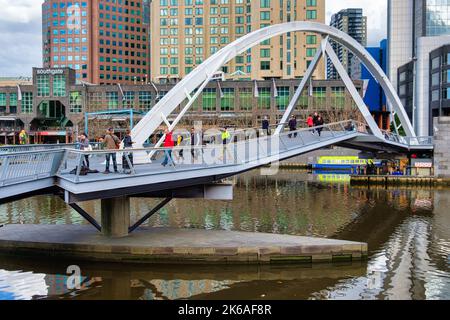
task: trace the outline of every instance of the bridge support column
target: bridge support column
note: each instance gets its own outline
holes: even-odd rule
[[[118,197],[120,198],[105,199],[101,200],[101,220],[102,232],[104,236],[116,238],[128,236],[129,232],[130,222],[130,197]]]

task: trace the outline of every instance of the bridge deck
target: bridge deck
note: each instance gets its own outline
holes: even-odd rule
[[[54,256],[113,262],[154,263],[228,263],[261,264],[285,262],[309,263],[314,262],[329,262],[347,260],[361,260],[367,256],[367,244],[363,243],[330,239],[259,233],[188,229],[158,228],[142,228],[125,238],[113,239],[104,237],[94,228],[90,226],[64,225],[7,225],[0,228],[0,252],[18,254],[43,255],[50,254]]]
[[[233,151],[234,145],[232,144],[227,147],[225,158],[224,160],[222,156],[223,150],[223,145],[217,145],[205,148],[203,151],[203,157],[193,158],[190,151],[189,146],[184,150],[184,155],[183,159],[179,157],[179,151],[174,151],[173,158],[175,161],[175,166],[168,165],[164,167],[161,165],[164,157],[163,150],[156,155],[156,159],[151,163],[137,164],[134,166],[135,172],[132,176],[157,175],[185,171],[190,171],[203,169],[206,167],[211,168],[228,167],[240,165],[245,161],[249,161],[251,156],[247,154],[247,158],[236,159],[235,155]],[[117,157],[119,173],[114,173],[111,160],[110,167],[111,174],[102,174],[105,169],[105,154],[100,154],[90,158],[90,169],[99,171],[96,173],[90,173],[84,176],[78,176],[69,173],[77,166],[77,159],[74,158],[68,161],[67,169],[62,171],[58,176],[73,183],[80,183],[121,179],[125,179],[130,178],[130,174],[123,174],[122,159],[123,152],[118,152]],[[279,147],[275,152],[299,149],[309,145],[313,145],[333,138],[347,136],[350,132],[342,132],[332,135],[332,132],[323,132],[320,137],[316,134],[314,135],[309,132],[299,132],[295,138],[294,134],[290,139],[287,135],[281,137]],[[259,159],[273,155],[266,151],[267,146],[260,146],[256,151]],[[204,158],[214,159],[214,163],[208,163],[208,159]]]
[[[211,183],[250,170],[331,145],[344,145],[357,149],[370,151],[407,152],[411,151],[413,146],[433,149],[428,138],[406,138],[387,134],[383,137],[373,136],[359,123],[350,120],[321,126],[322,133],[320,137],[310,129],[301,129],[294,132],[284,132],[279,135],[247,138],[248,132],[241,131],[238,135],[238,142],[227,144],[226,149],[220,144],[212,144],[196,149],[196,160],[192,159],[190,146],[184,146],[184,159],[178,159],[180,148],[174,148],[175,166],[169,165],[165,167],[160,166],[166,150],[161,148],[114,150],[119,167],[122,167],[123,154],[133,154],[134,164],[132,172],[122,173],[101,174],[105,169],[105,156],[112,151],[85,152],[65,147],[60,149],[54,146],[47,150],[38,146],[36,151],[20,152],[8,150],[0,154],[0,202],[19,197],[32,191],[36,192],[45,188],[59,188],[66,191],[66,198],[77,194],[76,201],[92,200],[125,195],[147,194],[154,191],[181,188]],[[99,172],[85,175],[71,174],[74,169],[81,167],[86,156],[89,160],[91,169]],[[149,163],[150,155],[154,161]],[[246,140],[241,134],[247,135]],[[220,135],[215,139],[220,141]],[[110,170],[114,171],[111,164]]]

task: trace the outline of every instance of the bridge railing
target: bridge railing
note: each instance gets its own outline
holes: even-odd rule
[[[0,187],[47,178],[55,176],[57,170],[66,151],[65,149],[61,149],[57,150],[49,150],[29,151],[0,154]]]
[[[433,146],[433,137],[429,136],[412,137],[404,136],[395,133],[387,130],[381,130],[385,139],[388,141],[397,143],[409,146]],[[359,132],[363,133],[372,134],[371,130],[370,130],[369,126],[362,122],[354,121],[354,122],[357,127]]]
[[[66,144],[40,144],[18,145],[12,145],[0,146],[0,154],[11,153],[23,152],[34,151],[48,150],[69,149],[80,149],[80,143],[76,143]],[[95,149],[100,149],[102,144],[97,142],[93,142],[89,144]]]
[[[314,128],[303,128],[298,130],[284,132],[279,135],[266,135],[256,130],[240,130],[235,132],[231,131],[231,138],[224,144],[221,139],[216,139],[215,142],[200,146],[191,146],[189,140],[180,146],[172,148],[153,148],[110,150],[84,151],[67,149],[57,174],[76,183],[115,177],[113,159],[116,158],[117,168],[120,174],[139,175],[159,174],[163,172],[177,172],[185,170],[195,170],[216,167],[229,167],[248,164],[255,165],[275,162],[288,153],[300,148],[311,145],[317,146],[321,142],[325,142],[342,136],[357,133],[352,120],[319,126]],[[101,173],[105,171],[107,158],[110,160],[109,170],[112,175],[106,176]]]

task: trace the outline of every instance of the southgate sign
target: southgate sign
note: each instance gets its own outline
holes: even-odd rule
[[[37,69],[36,72],[37,75],[57,75],[65,73],[63,69]]]

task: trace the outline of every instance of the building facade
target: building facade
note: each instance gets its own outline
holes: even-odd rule
[[[429,77],[430,95],[430,113],[434,119],[434,117],[450,117],[450,43],[435,50],[430,53],[430,73]]]
[[[348,34],[364,47],[367,47],[367,17],[363,16],[363,9],[351,9],[346,9],[332,15],[330,26],[331,26]],[[361,79],[361,68],[358,59],[346,48],[332,41],[332,46],[344,68],[346,68],[347,72],[352,79]],[[339,79],[339,75],[330,60],[327,64],[327,79]]]
[[[32,143],[43,142],[71,142],[78,132],[83,132],[85,113],[104,111],[113,111],[133,109],[136,114],[135,123],[157,103],[175,85],[171,84],[105,85],[76,84],[76,71],[68,68],[58,69],[33,68],[33,83],[29,85],[0,87],[0,127],[0,144],[10,144],[18,141],[18,133],[23,128],[29,133]],[[186,115],[184,121],[190,125],[195,121],[201,120],[205,125],[229,125],[247,127],[258,126],[265,115],[269,116],[272,123],[279,121],[299,85],[297,79],[279,79],[277,80],[247,81],[213,81],[205,88]],[[356,106],[341,80],[313,80],[311,88],[306,89],[298,101],[295,114],[303,119],[309,114],[315,111],[321,111],[327,121],[338,121],[355,117]],[[113,126],[118,127],[120,123],[124,128],[130,124],[119,117],[106,119],[100,116],[92,122],[93,128],[88,131],[93,133],[92,139],[103,133],[106,127]],[[355,81],[355,85],[362,96],[363,87],[361,81]],[[187,99],[179,108],[187,104]],[[104,120],[117,122],[104,123]]]
[[[149,0],[93,0],[76,2],[64,0],[45,0],[42,6],[43,68],[73,68],[76,72],[76,80],[96,84],[131,83],[147,81],[150,72],[149,13]]]
[[[401,96],[409,92],[411,97],[405,96],[406,108],[409,113],[414,127],[418,135],[433,135],[432,122],[432,113],[430,113],[430,54],[433,50],[450,43],[449,37],[450,33],[450,4],[446,1],[424,0],[390,0],[388,4],[388,17],[389,57],[388,61],[389,69],[389,77]],[[407,77],[408,72],[412,75],[414,84],[412,90],[408,91],[407,84],[411,82]],[[402,85],[398,82],[402,78]]]
[[[231,42],[251,32],[271,25],[298,20],[318,22],[325,23],[325,0],[160,0],[151,2],[151,54],[152,58],[151,77],[153,82],[158,83],[177,82],[210,56]],[[292,79],[302,77],[313,58],[320,44],[321,39],[319,35],[300,32],[284,34],[266,41],[235,58],[222,69],[227,79],[261,80],[272,78]],[[314,75],[315,79],[324,79],[324,63],[320,63]]]
[[[388,0],[388,51],[388,76],[395,89],[398,85],[397,79],[398,77],[398,69],[410,61],[414,58],[413,51],[415,38],[413,25],[414,15],[414,0]]]

